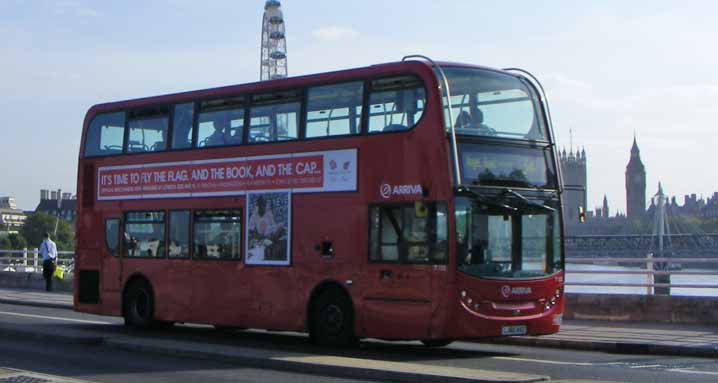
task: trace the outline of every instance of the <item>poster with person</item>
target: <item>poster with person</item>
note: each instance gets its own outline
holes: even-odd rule
[[[280,192],[270,192],[248,193],[246,210],[247,214],[246,239],[246,252],[247,256],[246,263],[256,265],[290,265],[290,243],[289,239],[291,234],[290,220],[291,208],[291,195],[289,191]]]

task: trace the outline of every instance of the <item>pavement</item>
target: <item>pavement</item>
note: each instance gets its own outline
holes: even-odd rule
[[[558,334],[539,336],[520,336],[492,339],[488,342],[494,343],[531,346],[637,354],[649,354],[706,357],[718,357],[718,326],[682,324],[633,322],[619,322],[576,320],[565,320]],[[0,303],[25,305],[29,306],[72,309],[72,295],[65,292],[47,292],[34,290],[0,289]]]
[[[40,290],[14,289],[4,288],[0,288],[0,303],[32,306],[39,307],[72,309],[73,305],[73,297],[71,293],[67,292],[47,292]]]
[[[533,382],[548,381],[542,376],[470,369],[446,368],[413,363],[381,362],[332,355],[326,356],[286,352],[277,354],[270,351],[236,347],[219,347],[215,345],[203,348],[195,342],[180,341],[169,339],[159,341],[133,337],[118,337],[106,339],[96,335],[78,332],[77,336],[70,335],[66,340],[89,344],[100,343],[110,347],[176,355],[201,356],[233,361],[256,366],[278,368],[285,370],[308,372],[319,370],[338,376],[346,374],[399,381],[516,382]],[[493,339],[479,342],[618,353],[637,355],[669,355],[718,358],[718,326],[630,322],[617,322],[572,320],[565,321],[559,333],[540,337],[521,336]],[[0,303],[66,309],[72,309],[72,295],[64,292],[51,292],[11,289],[0,289]],[[34,334],[34,338],[42,338],[43,334]],[[6,335],[11,333],[13,329],[5,329]],[[53,337],[57,334],[45,334]]]

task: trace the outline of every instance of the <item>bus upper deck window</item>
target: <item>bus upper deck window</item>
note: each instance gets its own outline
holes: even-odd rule
[[[99,114],[93,118],[87,131],[85,140],[84,157],[90,157],[117,154],[122,153],[124,139],[125,119],[125,112],[117,112],[113,113]]]
[[[426,99],[423,85],[417,77],[411,76],[403,76],[376,80],[372,81],[369,99],[369,133],[387,132],[407,130],[413,127],[422,116]]]
[[[185,103],[183,104],[174,105],[173,116],[173,128],[171,149],[186,149],[191,147],[193,134],[194,110],[194,103]]]
[[[129,115],[128,127],[129,131],[127,148],[127,152],[155,152],[167,150],[167,136],[169,120],[167,107],[153,108],[131,112]]]
[[[363,88],[363,82],[353,82],[348,83],[308,88],[306,123],[306,138],[354,134],[361,132],[360,125],[362,106]]]
[[[451,90],[451,103],[454,127],[457,134],[475,136],[493,136],[512,139],[546,141],[548,137],[545,124],[541,114],[541,104],[539,96],[528,82],[519,77],[491,70],[460,67],[447,67],[445,71]],[[445,127],[449,132],[449,103],[446,96],[442,96]]]
[[[200,110],[198,118],[198,141],[197,145],[200,147],[216,147],[242,144],[245,127],[245,97],[236,97],[232,98],[206,101],[200,104]]]
[[[250,109],[250,122],[248,136],[248,142],[256,143],[293,140],[298,138],[299,119],[301,106],[298,91],[286,91],[268,94],[256,95],[252,97],[252,106]]]

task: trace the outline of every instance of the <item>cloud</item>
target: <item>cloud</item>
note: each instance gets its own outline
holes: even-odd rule
[[[359,36],[359,32],[353,29],[337,26],[330,26],[322,28],[312,31],[312,35],[317,39],[321,41],[336,41],[355,38]]]

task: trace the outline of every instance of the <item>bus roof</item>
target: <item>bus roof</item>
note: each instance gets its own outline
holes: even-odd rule
[[[318,85],[327,82],[333,82],[360,77],[369,77],[379,75],[390,75],[394,73],[412,69],[416,72],[424,72],[432,68],[426,61],[408,60],[402,61],[378,64],[362,67],[304,75],[279,79],[231,85],[146,97],[97,104],[91,107],[86,114],[85,124],[89,122],[88,119],[98,113],[123,109],[128,109],[145,106],[149,104],[162,104],[188,102],[201,98],[210,97],[221,97],[233,95],[240,93],[266,92],[290,88]],[[462,63],[448,62],[437,62],[439,66],[467,67],[504,72],[498,69]]]

